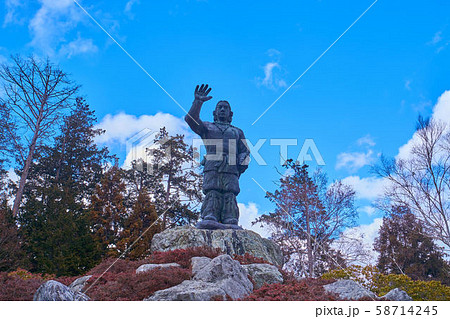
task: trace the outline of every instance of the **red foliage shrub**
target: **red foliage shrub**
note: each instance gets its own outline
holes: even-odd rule
[[[258,263],[268,264],[272,264],[262,258],[256,257],[247,253],[243,254],[245,255],[234,255],[233,258],[234,259],[238,261],[242,265]]]
[[[33,300],[34,294],[38,288],[45,280],[39,275],[32,275],[28,278],[24,278],[14,273],[10,273],[2,272],[0,275],[0,301],[29,301]]]
[[[100,276],[95,274],[88,282],[86,286],[87,290],[86,293],[92,300],[113,301],[136,301],[145,299],[157,291],[177,285],[186,280],[190,279],[191,275],[191,270],[173,267],[162,269],[155,269],[147,272],[136,274],[134,268],[133,273],[113,273],[107,272],[91,287],[90,287]]]
[[[224,300],[222,295],[213,296],[210,300],[211,301],[233,301],[233,300],[228,294],[225,296],[225,300]]]
[[[133,261],[113,258],[109,258],[104,260],[98,265],[89,271],[86,275],[100,275],[107,271],[107,273],[119,274],[120,273],[134,273],[138,267],[149,262],[146,260]]]
[[[209,247],[196,247],[194,248],[181,249],[165,252],[155,252],[146,259],[137,261],[109,259],[104,261],[87,273],[94,276],[87,282],[86,289],[86,294],[93,300],[142,300],[148,297],[156,291],[172,287],[181,283],[182,281],[190,279],[191,275],[191,257],[202,256],[213,258],[223,253],[220,249],[213,249]],[[181,264],[182,268],[175,268],[155,269],[144,273],[136,274],[136,269],[143,264],[152,264],[175,263]],[[95,285],[91,286],[95,281]]]
[[[154,263],[158,264],[167,263],[172,263],[174,262],[180,264],[184,268],[190,268],[191,264],[191,257],[205,257],[214,258],[224,253],[218,248],[214,249],[210,247],[192,247],[194,248],[180,249],[164,252],[155,252],[146,259],[144,263]]]
[[[259,289],[255,290],[252,294],[241,300],[248,301],[332,301],[337,300],[333,295],[326,293],[322,286],[331,282],[330,280],[326,281],[321,279],[306,279],[299,281],[290,281],[283,284],[277,284],[265,285]]]

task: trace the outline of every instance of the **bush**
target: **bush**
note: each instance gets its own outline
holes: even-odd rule
[[[242,265],[252,264],[256,263],[263,264],[272,264],[267,261],[261,258],[253,256],[248,253],[243,254],[245,255],[235,255],[234,254],[233,259],[236,260]]]
[[[290,281],[283,284],[275,283],[277,284],[266,285],[256,290],[250,295],[242,299],[244,301],[333,301],[337,300],[335,296],[329,293],[325,292],[323,286],[332,282],[332,280],[314,279],[304,279],[299,281]]]
[[[377,283],[377,289],[376,291],[381,297],[394,288],[399,288],[405,291],[416,301],[450,301],[450,287],[444,285],[438,281],[429,281],[413,280],[409,277],[405,275],[388,274],[390,275],[381,275]]]
[[[202,256],[213,258],[223,253],[220,249],[214,249],[207,247],[196,247],[194,248],[181,249],[165,252],[155,252],[146,259],[138,261],[107,259],[87,273],[94,276],[87,283],[86,288],[88,289],[87,294],[92,300],[142,300],[148,297],[156,291],[169,288],[191,278],[191,257]],[[173,262],[180,264],[182,268],[174,267],[159,269],[154,269],[140,274],[136,274],[136,270],[140,265],[152,263],[155,264],[174,263]],[[96,282],[91,288],[89,286]]]
[[[33,300],[34,294],[38,288],[45,280],[39,275],[34,275],[26,271],[19,269],[18,271],[10,273],[2,272],[0,274],[0,300],[5,301],[28,301]]]
[[[106,272],[90,289],[90,287],[100,276],[95,274],[87,283],[86,288],[88,289],[87,294],[92,300],[103,301],[141,301],[151,295],[156,291],[169,288],[179,284],[185,280],[190,279],[191,274],[190,270],[176,267],[169,267],[171,268],[155,269],[142,273],[136,274],[134,268],[132,273],[128,272],[116,273]]]
[[[174,262],[180,264],[184,268],[190,268],[191,264],[191,257],[203,257],[214,258],[224,253],[218,248],[214,249],[210,247],[192,247],[194,248],[179,249],[171,251],[163,252],[155,252],[146,259],[145,258],[145,263],[154,263],[158,264],[167,263],[172,263]]]
[[[416,301],[427,301],[450,300],[450,287],[444,285],[438,281],[429,281],[413,280],[406,275],[391,274],[387,275],[380,273],[376,267],[372,266],[360,267],[362,266],[352,266],[347,268],[330,271],[322,276],[323,279],[351,279],[359,283],[379,296],[383,296],[391,290],[397,288],[404,290],[411,297]]]

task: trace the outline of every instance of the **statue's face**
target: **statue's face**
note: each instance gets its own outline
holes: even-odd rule
[[[223,102],[222,102],[217,105],[215,110],[217,118],[220,122],[226,122],[229,120],[231,111],[230,107],[227,103]]]

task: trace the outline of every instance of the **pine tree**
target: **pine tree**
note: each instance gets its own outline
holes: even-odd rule
[[[186,224],[193,224],[198,220],[200,204],[202,200],[203,196],[201,189],[202,179],[194,164],[194,150],[186,144],[183,135],[170,136],[166,129],[162,128],[154,141],[154,147],[148,148],[150,162],[148,163],[151,173],[159,179],[160,187],[165,191],[153,193],[158,215],[164,214],[162,225],[163,229]]]
[[[18,234],[17,226],[14,219],[10,208],[8,207],[6,199],[0,197],[0,272],[16,270],[19,266],[24,267],[26,262],[24,252]]]
[[[102,178],[100,184],[96,188],[91,200],[90,210],[91,222],[93,226],[94,236],[99,244],[103,256],[109,256],[116,257],[121,253],[117,245],[120,240],[121,233],[124,228],[124,222],[128,215],[124,200],[125,198],[126,185],[123,179],[123,171],[115,165],[107,171]]]
[[[83,273],[98,262],[100,258],[98,247],[91,232],[89,215],[87,210],[90,196],[100,180],[103,170],[110,158],[106,149],[99,149],[94,142],[94,138],[103,132],[94,128],[95,116],[83,99],[78,98],[70,115],[65,118],[59,134],[52,146],[42,146],[39,153],[35,154],[35,163],[29,171],[27,184],[24,190],[25,203],[19,213],[20,233],[34,270],[47,273],[55,273],[59,275],[74,275]]]
[[[0,104],[0,195],[5,195],[6,192],[7,178],[6,164],[10,163],[14,158],[14,145],[13,141],[18,139],[17,134],[17,128],[11,116],[11,111],[4,104]]]
[[[380,254],[378,259],[377,266],[383,273],[405,274],[414,279],[420,279],[422,280],[433,279],[449,282],[449,269],[448,264],[443,258],[444,255],[442,249],[435,245],[432,239],[424,233],[424,228],[422,224],[408,208],[403,206],[394,206],[388,216],[384,217],[382,225],[379,231],[379,236],[375,239],[374,248]]]
[[[120,253],[126,252],[125,256],[128,258],[133,260],[145,257],[150,253],[150,248],[151,240],[155,234],[161,231],[161,224],[158,220],[158,216],[155,207],[147,190],[144,187],[140,192],[134,205],[133,206],[131,211],[124,221],[124,228],[120,235],[120,240],[117,245]]]
[[[90,231],[89,218],[82,204],[75,202],[75,195],[68,189],[61,190],[58,186],[54,185],[39,192],[39,197],[26,193],[27,200],[19,215],[21,236],[24,240],[24,246],[31,258],[32,270],[37,272],[54,274],[58,276],[83,274],[98,263],[100,259],[99,251]]]

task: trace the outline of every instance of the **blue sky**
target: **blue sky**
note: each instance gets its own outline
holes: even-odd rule
[[[395,1],[379,0],[256,124],[252,124],[283,92],[290,85],[372,4],[374,0],[340,1],[332,0],[282,1],[166,1],[122,0],[107,1],[79,0],[80,4],[185,109],[190,109],[196,84],[207,83],[211,85],[213,99],[204,105],[201,118],[212,121],[211,113],[218,100],[228,99],[235,115],[233,124],[244,130],[246,137],[255,143],[259,139],[283,138],[298,139],[298,145],[289,147],[289,157],[297,157],[304,140],[312,137],[323,157],[330,180],[343,178],[357,189],[361,224],[370,224],[383,215],[369,208],[372,200],[380,193],[382,182],[371,175],[368,167],[377,162],[379,154],[397,156],[400,148],[411,139],[418,114],[432,115],[436,103],[450,88],[450,2],[442,0],[416,1]],[[124,162],[126,155],[125,140],[142,128],[154,129],[165,124],[172,133],[186,133],[188,138],[193,137],[183,122],[184,111],[150,78],[72,0],[47,0],[33,1],[7,0],[0,4],[0,62],[6,62],[9,55],[17,53],[49,56],[83,86],[82,93],[96,112],[101,126],[108,130],[101,142],[111,147]],[[279,176],[275,168],[279,167],[278,146],[270,146],[267,140],[260,153],[268,164],[262,167],[254,163],[241,178],[241,193],[238,199],[241,204],[243,219],[249,219],[273,208],[252,178],[272,192]],[[450,111],[450,103],[443,108]]]

